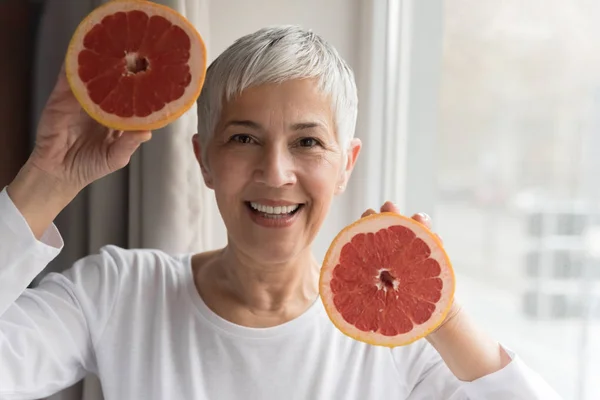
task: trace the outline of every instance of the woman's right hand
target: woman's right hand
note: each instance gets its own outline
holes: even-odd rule
[[[81,107],[70,89],[63,66],[56,84],[42,113],[37,131],[35,147],[29,161],[34,166],[61,185],[78,190],[98,179],[127,165],[132,155],[140,144],[151,138],[151,132],[128,132],[116,131],[102,126],[89,117]]]
[[[40,236],[56,216],[83,188],[98,179],[126,166],[136,149],[151,138],[151,131],[127,132],[117,131],[104,127],[93,120],[81,107],[70,89],[63,66],[55,86],[42,113],[38,127],[34,149],[28,161],[8,188],[9,195],[29,223],[36,236]]]

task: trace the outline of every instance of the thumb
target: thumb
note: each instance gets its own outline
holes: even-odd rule
[[[121,131],[118,138],[114,144],[128,148],[134,149],[138,147],[143,143],[149,141],[152,137],[152,131]]]
[[[118,134],[118,138],[114,141],[111,147],[113,152],[114,156],[121,158],[127,158],[131,156],[137,149],[142,143],[149,141],[152,137],[152,131],[123,131]]]

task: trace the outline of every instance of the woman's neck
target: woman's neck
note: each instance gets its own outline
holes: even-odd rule
[[[286,263],[266,265],[257,263],[229,245],[221,251],[213,253],[195,267],[196,286],[205,303],[220,316],[236,324],[252,327],[262,327],[275,326],[298,317],[314,302],[318,294],[319,266],[309,250],[303,253]]]

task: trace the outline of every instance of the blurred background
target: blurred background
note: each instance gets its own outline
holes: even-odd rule
[[[206,42],[212,60],[238,37],[268,25],[295,23],[310,28],[330,41],[355,70],[361,102],[357,132],[365,146],[347,193],[337,199],[314,249],[321,257],[335,234],[368,207],[376,207],[388,198],[398,203],[405,213],[426,212],[433,217],[435,228],[443,237],[457,272],[459,300],[482,326],[537,371],[567,400],[600,400],[600,112],[600,2],[593,0],[304,0],[156,0],[180,11],[196,25]],[[110,243],[126,247],[154,247],[174,252],[199,251],[224,245],[226,238],[211,192],[202,186],[189,141],[197,123],[194,109],[142,147],[128,168],[91,185],[56,221],[66,241],[65,251],[45,272],[64,269],[79,257]],[[50,92],[74,27],[102,0],[0,0],[0,186],[8,184],[29,155],[40,110]],[[67,400],[101,400],[101,385],[92,377],[53,398]]]

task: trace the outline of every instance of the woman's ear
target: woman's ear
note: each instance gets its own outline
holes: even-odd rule
[[[196,132],[193,136],[192,140],[194,152],[197,160],[199,164],[204,181],[206,186],[210,189],[214,189],[212,179],[212,175],[206,165],[206,160],[203,159],[203,154],[205,154],[203,151],[199,136]]]
[[[361,141],[357,138],[353,138],[348,149],[346,150],[345,161],[345,165],[344,169],[340,175],[335,192],[336,195],[344,192],[353,170],[361,149],[362,145]]]

